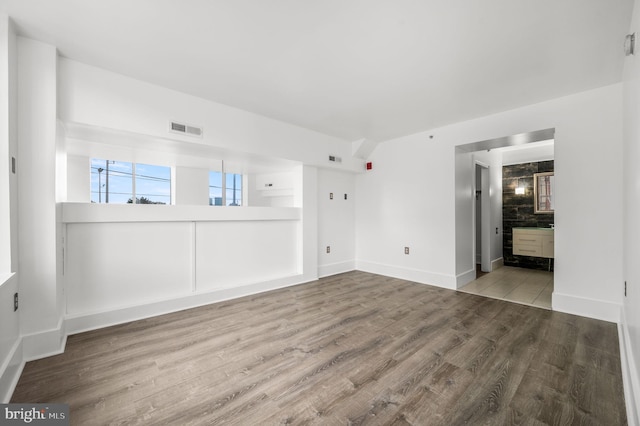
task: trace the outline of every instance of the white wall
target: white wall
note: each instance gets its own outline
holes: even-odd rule
[[[622,331],[620,338],[624,341],[626,350],[622,352],[623,368],[625,359],[627,360],[626,378],[628,383],[627,405],[632,409],[628,410],[630,419],[628,424],[640,424],[640,305],[640,243],[640,119],[640,51],[625,59],[624,82],[624,187],[625,197],[624,220],[624,279],[627,283],[627,295],[623,300]],[[634,9],[630,33],[636,32],[636,50],[638,50],[638,37],[640,33],[640,2],[636,0]]]
[[[357,258],[356,265],[358,269],[451,288],[455,288],[455,236],[453,203],[455,195],[454,178],[454,154],[452,146],[438,139],[428,139],[428,133],[423,133],[379,144],[369,159],[372,163],[372,169],[356,177],[356,250]],[[410,247],[410,255],[404,255],[404,247]]]
[[[66,279],[67,315],[76,315],[94,313],[142,304],[190,293],[192,280],[192,258],[191,224],[187,222],[174,223],[168,222],[156,222],[152,223],[73,223],[67,225],[66,260]]]
[[[294,205],[294,189],[295,185],[294,180],[300,178],[300,176],[289,171],[280,171],[276,173],[249,173],[246,179],[247,183],[246,187],[248,200],[248,205],[255,206],[290,207]]]
[[[298,254],[296,250],[297,220],[261,220],[257,214],[254,220],[199,220],[193,216],[191,221],[107,222],[71,222],[67,224],[66,261],[66,274],[67,316],[76,318],[188,296],[280,279],[297,275]],[[224,211],[217,208],[210,210],[212,217]],[[104,209],[112,206],[98,206]]]
[[[59,118],[66,123],[79,123],[100,128],[112,129],[160,138],[169,138],[195,144],[201,144],[235,151],[299,161],[309,164],[348,170],[362,170],[362,160],[351,158],[351,144],[339,139],[192,96],[167,89],[67,59],[61,58],[59,62],[59,88],[60,104]],[[169,120],[177,120],[204,127],[203,138],[196,138],[168,133]],[[344,162],[338,166],[328,162],[329,154],[341,156]]]
[[[474,183],[475,165],[473,153],[456,150],[455,155],[455,253],[455,288],[458,288],[474,279],[476,271],[475,260],[473,251],[474,247],[474,224],[473,219],[474,201]]]
[[[57,52],[54,46],[18,37],[18,66],[19,70],[18,89],[18,183],[19,233],[20,237],[19,252],[20,296],[22,301],[20,309],[21,329],[22,334],[32,334],[55,328],[59,323],[56,272],[56,137],[57,133],[56,110],[56,78]]]
[[[555,292],[553,298],[554,309],[617,322],[622,301],[621,283],[622,279],[622,171],[622,86],[618,84],[412,135],[381,143],[370,158],[375,170],[357,177],[356,225],[358,268],[451,288],[455,287],[457,275],[466,271],[465,262],[472,262],[473,256],[456,266],[456,241],[464,230],[456,231],[456,218],[460,213],[456,209],[456,198],[460,195],[472,197],[471,188],[457,188],[456,162],[472,162],[466,158],[456,159],[455,146],[543,129],[556,128],[555,163],[557,184]],[[594,164],[608,179],[592,180]],[[401,254],[405,244],[416,247],[408,257]],[[590,268],[586,259],[593,259],[606,267]],[[593,203],[593,196],[599,193],[599,203]]]
[[[318,172],[318,260],[319,276],[326,276],[349,271],[355,269],[355,174],[340,172],[321,168]],[[326,246],[330,246],[330,253],[326,252]],[[333,200],[329,197],[333,193]]]
[[[209,205],[209,169],[179,166],[175,168],[174,175],[175,179],[172,183],[175,205]]]
[[[4,307],[0,313],[0,402],[7,402],[20,373],[22,358],[20,334],[20,312],[12,310],[14,294],[19,291],[19,282],[17,274],[10,275],[18,269],[17,185],[17,175],[10,171],[11,157],[17,157],[17,110],[17,41],[13,26],[7,15],[0,15],[0,162],[0,204],[2,204],[0,215],[0,238],[2,246],[0,250],[0,306]]]
[[[294,196],[294,207],[302,207],[302,220],[299,226],[297,252],[301,254],[298,258],[298,272],[302,274],[303,278],[302,282],[306,282],[314,280],[318,278],[318,168],[304,165],[295,168],[293,172]]]
[[[511,165],[532,162],[539,162],[553,160],[554,158],[554,144],[551,142],[543,142],[539,143],[531,143],[527,145],[518,147],[518,149],[510,149],[502,151],[503,161],[503,165]]]
[[[10,90],[14,83],[10,67],[10,56],[15,54],[15,36],[12,31],[11,25],[6,15],[0,15],[0,173],[0,278],[11,272],[11,227],[10,180],[11,175],[10,166],[11,162],[10,147],[10,140],[15,137],[13,134],[15,130],[10,124],[12,120],[10,113],[14,113],[10,105],[12,101]]]

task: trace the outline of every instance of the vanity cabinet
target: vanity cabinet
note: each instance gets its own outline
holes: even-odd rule
[[[550,228],[513,228],[513,254],[546,258],[554,258],[554,230]]]

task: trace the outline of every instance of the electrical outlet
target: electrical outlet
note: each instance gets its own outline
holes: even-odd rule
[[[496,231],[495,232],[497,236],[499,233],[499,229],[500,228],[496,227]]]
[[[329,199],[332,200],[333,200],[333,193],[330,193],[329,195]]]
[[[18,310],[19,303],[18,300],[18,294],[17,291],[14,295],[14,312]]]
[[[331,249],[330,246],[327,246],[326,249],[326,253],[330,253]]]
[[[409,247],[404,247],[404,252],[407,256],[410,252],[410,251]]]
[[[347,195],[346,192],[344,195],[344,199],[347,200]]]

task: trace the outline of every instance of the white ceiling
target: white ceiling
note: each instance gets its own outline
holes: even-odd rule
[[[363,138],[381,141],[621,81],[624,37],[629,29],[633,0],[107,0],[0,0],[0,11],[12,17],[19,35],[57,45],[60,55],[109,70],[352,141]]]

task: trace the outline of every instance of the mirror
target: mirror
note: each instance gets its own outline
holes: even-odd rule
[[[534,173],[534,213],[539,214],[550,214],[554,213],[554,172],[546,172],[544,173]]]

